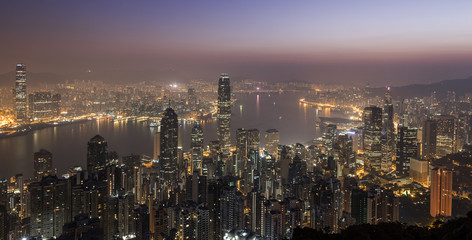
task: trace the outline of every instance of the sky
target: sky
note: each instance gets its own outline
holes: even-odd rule
[[[364,85],[368,83],[374,86],[401,85],[412,83],[426,83],[472,76],[472,1],[365,1],[315,0],[299,1],[257,0],[218,1],[202,0],[195,1],[169,0],[99,0],[64,1],[60,0],[4,0],[0,8],[0,73],[12,71],[17,62],[25,62],[31,72],[48,72],[73,77],[91,70],[106,81],[138,81],[145,80],[168,81],[190,81],[196,79],[217,79],[220,72],[228,72],[235,80],[250,79],[268,81],[300,80],[322,83]]]

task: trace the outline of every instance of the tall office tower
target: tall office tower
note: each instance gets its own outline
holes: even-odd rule
[[[436,150],[436,154],[441,157],[449,154],[457,152],[458,149],[457,144],[457,119],[452,116],[435,116],[435,120],[437,124]]]
[[[381,161],[387,165],[384,168],[382,165],[382,170],[389,171],[392,165],[392,159],[395,153],[395,128],[393,122],[394,114],[394,110],[391,96],[390,91],[390,87],[388,87],[384,99],[384,107],[382,115],[383,120],[382,131],[382,140],[384,148],[383,155],[383,161]]]
[[[353,150],[353,143],[352,136],[351,138],[348,134],[344,134],[338,136],[337,142],[335,146],[335,157],[338,162],[340,167],[338,172],[340,172],[341,173],[337,175],[342,175],[344,176],[349,174],[353,174],[355,172],[356,168],[355,152]]]
[[[30,211],[31,219],[31,236],[41,236],[43,239],[56,238],[61,235],[63,225],[67,222],[69,209],[67,193],[67,183],[65,180],[59,179],[55,176],[49,176],[44,178],[39,182],[32,183],[27,187],[30,194],[30,206],[32,206]]]
[[[252,151],[259,152],[260,140],[260,133],[258,129],[251,129],[247,130],[247,141],[248,153],[251,153]]]
[[[160,132],[158,131],[156,131],[153,136],[153,160],[158,160],[158,158],[160,155]]]
[[[43,177],[54,174],[52,166],[52,153],[42,148],[39,152],[35,152],[34,155],[34,176],[36,180],[37,181],[41,181],[42,177]]]
[[[422,154],[421,154],[423,158],[428,159],[432,158],[436,156],[437,140],[437,124],[435,120],[426,120],[423,122],[422,133]]]
[[[385,170],[386,166],[386,162],[382,164],[382,146],[381,142],[382,120],[382,109],[374,106],[364,108],[364,147],[366,156],[367,164],[372,168],[378,171],[381,170]]]
[[[162,116],[161,122],[160,145],[160,153],[161,171],[163,174],[164,180],[169,183],[174,183],[178,178],[178,134],[179,130],[178,119],[177,115],[171,107],[167,108]]]
[[[413,181],[418,183],[424,186],[425,187],[429,187],[428,173],[429,169],[429,163],[427,160],[423,160],[414,158],[410,158],[410,176],[412,180]]]
[[[451,216],[452,212],[452,193],[453,171],[449,170],[444,167],[436,167],[431,170],[431,182],[430,205],[430,215],[434,217],[439,216],[445,216],[443,217]]]
[[[328,155],[332,156],[333,154],[333,148],[336,142],[337,133],[338,133],[337,129],[337,125],[333,124],[330,124],[326,126],[326,127],[322,137],[323,145],[326,149],[325,150],[325,154]]]
[[[417,157],[417,151],[418,147],[417,142],[417,128],[400,127],[398,130],[398,140],[396,148],[396,172],[397,176],[403,176],[401,177],[409,176],[410,164],[410,159]]]
[[[203,137],[203,130],[200,124],[198,123],[193,126],[191,135],[191,139],[192,161],[192,167],[193,171],[198,171],[199,174],[203,173],[202,172],[202,163],[204,146]]]
[[[26,77],[26,65],[21,63],[20,63],[16,65],[16,76],[15,93],[16,115],[16,120],[19,122],[25,122],[27,119],[27,91],[26,86],[27,88]]]
[[[247,132],[244,128],[240,128],[236,130],[236,151],[239,159],[246,159],[248,155],[248,149]]]
[[[89,173],[96,174],[100,171],[106,168],[108,155],[108,148],[107,143],[103,137],[99,135],[95,135],[88,143],[87,154],[87,169]]]
[[[230,152],[231,141],[230,137],[231,115],[231,96],[230,79],[228,74],[221,74],[219,79],[218,86],[218,113],[217,117],[218,121],[218,127],[217,131],[218,139],[220,143],[220,148],[222,152],[225,156],[229,156]]]
[[[272,155],[276,162],[277,160],[278,162],[278,147],[280,139],[280,136],[278,130],[274,129],[270,129],[265,132],[265,149],[268,153]]]

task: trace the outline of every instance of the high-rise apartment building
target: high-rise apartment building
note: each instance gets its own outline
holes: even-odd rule
[[[107,163],[108,153],[108,147],[107,143],[103,137],[99,135],[95,135],[88,143],[87,154],[87,169],[90,173],[95,174],[102,170],[106,167]]]
[[[265,132],[265,149],[268,153],[272,155],[272,156],[277,162],[278,158],[278,147],[280,140],[280,135],[278,130],[274,129],[270,129]]]
[[[26,65],[21,63],[16,64],[16,76],[15,93],[16,115],[16,120],[19,122],[25,122],[27,119],[27,94],[26,71]]]
[[[429,187],[428,173],[429,169],[429,163],[427,160],[423,160],[414,158],[410,158],[410,172],[409,174],[413,182],[416,182],[426,187]]]
[[[42,177],[48,176],[53,174],[52,161],[52,153],[42,148],[39,152],[35,152],[34,155],[34,176],[37,181],[41,181]]]
[[[30,206],[33,206],[30,211],[31,221],[31,236],[41,236],[43,239],[56,238],[61,235],[63,225],[67,222],[69,209],[70,207],[67,200],[67,183],[65,180],[59,179],[55,176],[49,176],[44,178],[39,182],[32,183],[28,185],[28,190],[30,194]]]
[[[231,96],[230,79],[228,74],[221,74],[219,79],[218,86],[218,111],[217,115],[218,123],[217,131],[218,139],[220,143],[220,148],[222,152],[225,156],[229,156],[231,144],[230,134],[231,118]]]
[[[396,172],[397,176],[408,176],[410,168],[410,159],[416,157],[418,148],[417,143],[417,128],[400,127],[398,130],[398,140],[396,148]]]
[[[30,119],[35,121],[40,120],[47,120],[51,119],[60,115],[60,101],[61,97],[60,94],[52,94],[49,92],[36,92],[29,95],[28,99],[29,105],[28,115]]]
[[[449,170],[444,167],[436,167],[431,170],[431,182],[430,205],[430,215],[434,217],[439,216],[445,216],[443,217],[451,216],[452,212],[452,191],[453,171]]]

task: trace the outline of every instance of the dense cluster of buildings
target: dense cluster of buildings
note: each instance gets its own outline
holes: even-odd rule
[[[425,191],[430,193],[430,216],[452,216],[453,169],[435,164],[438,158],[461,150],[463,144],[469,143],[470,118],[461,113],[459,107],[450,111],[451,105],[449,99],[443,109],[441,103],[433,102],[424,110],[411,106],[418,101],[402,101],[398,112],[388,88],[380,106],[365,106],[359,126],[347,129],[331,124],[324,126],[323,136],[308,147],[299,143],[291,145],[280,145],[280,133],[275,129],[261,130],[240,128],[231,133],[231,84],[228,74],[222,74],[218,80],[217,121],[217,139],[205,146],[202,126],[195,122],[190,136],[181,136],[178,112],[170,105],[161,113],[159,130],[154,137],[154,153],[152,157],[133,155],[120,157],[114,152],[109,151],[107,141],[98,135],[90,139],[87,146],[87,168],[74,167],[60,177],[52,169],[53,154],[44,149],[34,154],[34,180],[27,180],[21,174],[0,183],[0,239],[29,238],[84,239],[88,237],[105,239],[289,239],[296,227],[309,227],[331,233],[338,232],[352,224],[373,224],[399,221],[399,197]],[[54,106],[54,95],[36,92],[31,98],[37,100],[32,113],[40,120],[45,105]],[[17,117],[27,116],[22,104],[23,85],[17,83]],[[197,101],[194,90],[189,88],[187,104],[195,105]],[[191,138],[189,151],[182,149],[182,137]],[[17,79],[22,82],[24,66],[20,64]],[[423,113],[421,122],[411,116],[417,115],[411,111]]]

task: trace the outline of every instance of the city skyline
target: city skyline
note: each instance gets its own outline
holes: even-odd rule
[[[468,12],[472,4],[422,1],[413,2],[339,1],[189,1],[63,1],[53,0],[46,2],[25,0],[5,2],[0,10],[0,27],[3,37],[0,43],[0,215],[0,239],[43,240],[70,240],[93,239],[116,240],[189,240],[378,239],[464,239],[471,236],[472,212],[472,18]]]

